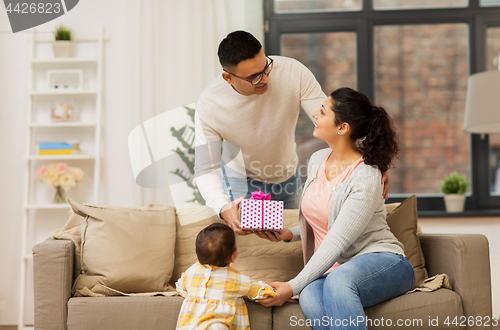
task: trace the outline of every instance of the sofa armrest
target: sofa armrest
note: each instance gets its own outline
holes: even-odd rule
[[[35,329],[40,330],[67,330],[67,316],[68,314],[67,303],[71,296],[73,272],[74,254],[75,247],[73,242],[69,240],[57,240],[51,238],[33,247],[33,268],[34,290],[34,315]]]
[[[442,273],[447,274],[450,279],[450,283],[454,291],[460,295],[462,300],[464,315],[467,317],[474,317],[482,316],[483,322],[485,316],[492,317],[492,305],[491,282],[489,251],[489,246],[487,238],[483,235],[477,234],[420,234],[419,237],[425,258],[426,267],[430,276]],[[465,329],[480,329],[478,328],[490,329],[490,327],[468,327]]]

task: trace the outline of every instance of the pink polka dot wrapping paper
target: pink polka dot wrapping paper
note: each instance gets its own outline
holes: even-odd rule
[[[281,201],[258,200],[244,199],[240,205],[240,220],[242,229],[249,230],[268,230],[270,231],[283,229],[283,213],[284,203]],[[261,217],[264,216],[264,219]]]

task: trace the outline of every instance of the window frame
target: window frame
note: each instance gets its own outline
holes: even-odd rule
[[[500,7],[480,7],[480,0],[469,0],[468,6],[464,7],[374,10],[372,0],[361,0],[363,8],[359,11],[292,12],[278,13],[274,12],[274,0],[264,0],[265,39],[264,46],[267,54],[281,54],[281,34],[290,33],[356,32],[357,82],[357,88],[371,99],[375,97],[374,37],[374,26],[399,25],[416,25],[454,23],[467,23],[469,28],[469,75],[486,70],[487,29],[491,27],[500,27]],[[470,134],[471,190],[466,199],[465,212],[458,216],[468,216],[485,215],[498,216],[500,212],[500,196],[490,196],[489,167],[489,138],[486,134],[483,139],[479,134]],[[419,215],[426,216],[443,216],[445,208],[442,196],[429,196],[417,194],[419,201]],[[388,202],[401,202],[412,193],[391,195]]]

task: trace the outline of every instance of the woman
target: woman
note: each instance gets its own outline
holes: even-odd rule
[[[301,202],[298,227],[282,230],[277,236],[278,240],[293,241],[302,239],[305,265],[303,270],[293,279],[288,282],[269,283],[276,288],[277,296],[258,301],[265,306],[281,305],[294,295],[300,293],[299,303],[305,315],[315,329],[367,329],[364,308],[401,295],[414,287],[414,271],[409,261],[405,258],[402,245],[390,231],[385,219],[386,215],[382,193],[381,174],[388,170],[398,151],[395,131],[390,117],[383,108],[374,106],[365,95],[349,88],[342,88],[335,91],[326,99],[321,108],[313,113],[315,124],[314,136],[327,142],[330,148],[321,150],[311,156],[308,169],[308,176]]]

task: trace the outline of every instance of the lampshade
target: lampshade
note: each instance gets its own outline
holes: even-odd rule
[[[481,134],[500,133],[500,71],[488,71],[471,75],[468,80],[464,124],[464,130],[471,133]]]

